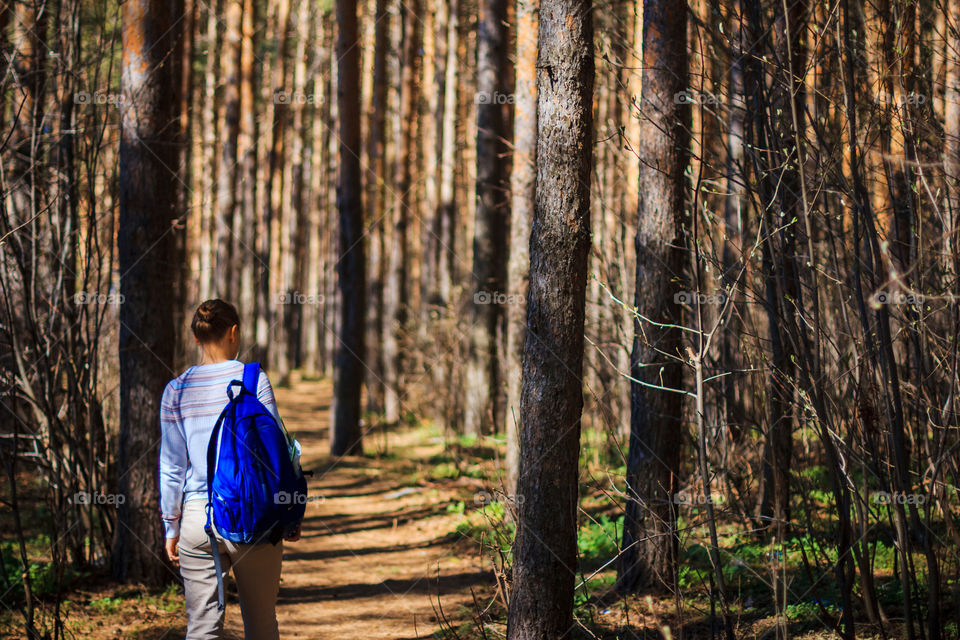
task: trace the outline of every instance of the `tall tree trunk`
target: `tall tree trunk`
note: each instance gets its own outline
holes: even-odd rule
[[[10,43],[8,31],[12,12],[12,2],[9,0],[0,0],[0,51],[7,52]],[[8,101],[8,97],[4,95],[0,97],[0,130],[5,130],[8,123],[7,113]],[[0,74],[6,78],[9,71],[9,59],[0,60]]]
[[[944,133],[945,142],[944,171],[946,178],[948,202],[948,216],[952,223],[950,229],[958,228],[957,220],[960,219],[960,2],[955,2],[950,5],[949,17],[947,21],[947,47],[944,119],[945,128]],[[959,239],[950,237],[948,246],[955,247]]]
[[[770,339],[769,409],[761,485],[760,512],[764,526],[771,526],[782,539],[790,520],[790,475],[794,421],[793,398],[797,378],[796,357],[799,334],[795,310],[803,308],[797,255],[798,229],[805,218],[803,188],[797,155],[804,150],[796,144],[802,134],[804,101],[803,80],[806,60],[803,33],[807,26],[807,4],[802,0],[789,4],[789,13],[781,2],[774,2],[774,26],[777,36],[771,53],[778,62],[769,95],[756,94],[763,82],[759,73],[752,73],[751,84],[755,87],[751,100],[755,119],[753,148],[766,150],[754,159],[759,162],[761,193],[764,211],[761,222],[764,229],[762,248],[767,317]],[[771,34],[761,26],[755,9],[750,20],[752,42],[762,45]]]
[[[236,281],[235,256],[233,252],[233,236],[234,218],[237,202],[238,142],[241,108],[240,81],[240,64],[242,41],[243,0],[224,0],[226,4],[222,53],[220,60],[224,95],[220,113],[221,155],[217,179],[217,190],[214,209],[214,233],[216,252],[216,262],[214,268],[214,292],[217,297],[232,300]]]
[[[724,173],[726,192],[724,203],[724,237],[721,257],[723,270],[721,282],[728,295],[732,297],[733,309],[720,336],[721,364],[726,371],[744,370],[738,359],[739,331],[742,327],[744,279],[742,272],[744,268],[744,236],[747,201],[744,194],[746,184],[744,166],[744,71],[743,58],[746,53],[743,46],[742,12],[740,0],[734,0],[724,23],[732,29],[730,38],[732,42],[728,75],[730,101],[727,118],[726,153]],[[727,374],[721,384],[722,402],[722,420],[728,427],[722,436],[725,444],[729,441],[731,427],[738,435],[745,419],[740,405],[746,378]]]
[[[509,134],[504,116],[504,102],[507,98],[506,69],[508,38],[506,23],[507,0],[481,0],[478,39],[477,64],[478,69],[476,95],[477,111],[477,157],[476,206],[473,242],[473,278],[474,294],[469,335],[470,344],[465,375],[465,433],[474,435],[495,432],[501,424],[500,415],[499,389],[501,376],[499,358],[500,297],[505,294],[506,270],[506,220],[508,216],[507,183],[504,170]]]
[[[255,0],[243,0],[242,35],[240,63],[240,102],[242,110],[239,126],[239,149],[240,173],[239,214],[236,218],[240,225],[235,225],[233,251],[238,257],[236,267],[239,271],[239,292],[235,297],[239,305],[242,324],[253,339],[249,359],[255,361],[262,361],[263,355],[256,341],[256,291],[255,273],[261,266],[256,252],[257,234],[257,166],[258,114],[255,96],[256,68],[256,27],[257,21]]]
[[[283,224],[290,212],[284,209],[284,182],[286,174],[286,133],[289,116],[288,89],[290,33],[292,24],[291,0],[277,0],[276,21],[277,52],[272,67],[272,122],[265,197],[266,212],[265,217],[270,228],[269,261],[268,277],[272,296],[267,300],[271,308],[269,363],[271,368],[277,371],[281,380],[285,380],[290,372],[287,344],[287,304],[292,298],[293,292],[285,289],[289,283],[284,280],[285,262],[282,249],[286,244],[283,231]]]
[[[410,253],[411,221],[416,214],[413,208],[415,188],[412,181],[418,117],[420,53],[420,24],[421,0],[411,0],[403,3],[402,34],[403,47],[398,130],[394,171],[395,187],[395,205],[392,213],[391,248],[390,280],[385,297],[385,313],[388,318],[389,334],[384,337],[385,380],[387,388],[385,403],[385,418],[389,423],[400,419],[406,390],[405,375],[407,364],[406,351],[409,344],[409,321],[412,303],[411,296],[413,278]]]
[[[682,276],[681,228],[684,200],[684,171],[688,157],[689,105],[675,98],[687,88],[687,5],[665,0],[646,0],[643,9],[643,64],[641,97],[642,134],[639,141],[640,166],[638,219],[635,246],[637,255],[635,305],[637,312],[652,323],[635,316],[633,349],[631,357],[631,427],[627,465],[627,499],[617,587],[626,592],[643,587],[674,586],[677,568],[678,543],[674,495],[677,490],[683,439],[682,396],[678,391],[682,384],[681,333],[675,326],[682,320],[675,281]]]
[[[460,71],[461,59],[459,55],[462,42],[459,33],[461,0],[455,0],[448,3],[448,16],[446,44],[446,62],[444,84],[444,105],[442,143],[440,162],[440,196],[438,205],[441,209],[439,234],[442,240],[442,253],[438,262],[438,290],[446,306],[450,305],[455,276],[457,272],[457,206],[456,195],[458,144],[457,131],[460,90]]]
[[[375,0],[372,96],[368,138],[368,156],[372,174],[368,179],[367,209],[370,213],[370,281],[368,291],[369,310],[367,343],[373,356],[369,364],[372,374],[367,384],[367,401],[369,410],[379,412],[384,410],[384,361],[383,352],[384,288],[389,261],[384,238],[385,219],[387,215],[387,166],[385,154],[388,77],[387,72],[387,57],[390,44],[390,15],[387,9],[387,0]]]
[[[321,285],[322,280],[321,235],[325,235],[321,217],[325,208],[319,203],[324,196],[329,130],[325,120],[328,103],[331,99],[327,74],[318,72],[313,79],[313,95],[316,105],[311,114],[311,140],[306,171],[309,188],[305,200],[307,211],[304,222],[306,227],[301,235],[305,237],[305,258],[302,265],[302,283],[309,295],[322,296]],[[320,374],[320,339],[323,328],[321,314],[326,301],[319,296],[317,303],[306,306],[303,310],[301,337],[302,367],[305,375],[313,377]],[[311,68],[327,70],[335,55],[332,34],[332,26],[335,21],[334,11],[322,11],[314,20],[315,26],[313,41],[317,44],[315,58]]]
[[[183,0],[129,0],[122,5],[122,41],[123,45],[118,238],[121,304],[119,344],[120,374],[120,431],[118,441],[118,491],[126,499],[118,505],[116,533],[112,556],[114,576],[128,581],[158,583],[167,573],[161,558],[161,528],[157,513],[157,448],[156,429],[161,395],[167,381],[175,374],[172,369],[176,337],[173,306],[163,304],[174,297],[177,285],[168,268],[175,256],[175,236],[170,224],[179,217],[177,209],[179,181],[177,171],[179,132],[179,85],[181,34],[177,27],[182,16]]]
[[[181,138],[178,162],[182,187],[178,192],[182,199],[178,207],[184,217],[180,222],[186,231],[176,236],[179,242],[176,252],[180,259],[177,265],[179,272],[176,277],[179,289],[174,305],[176,314],[175,326],[184,327],[189,321],[190,306],[195,298],[196,274],[191,268],[194,264],[194,257],[191,253],[191,229],[198,214],[191,209],[194,187],[193,143],[195,122],[194,111],[194,60],[197,29],[198,3],[194,0],[184,0],[183,38],[183,52],[181,59],[179,103],[179,117]],[[182,339],[177,342],[174,370],[180,370],[189,358],[188,351],[193,345],[189,341]]]
[[[331,431],[331,454],[335,456],[362,453],[361,395],[366,365],[365,341],[366,283],[360,154],[360,55],[356,0],[337,0],[338,35],[337,41],[338,59],[339,173],[337,192],[339,219],[339,241],[338,280],[341,295],[340,320],[337,330],[337,347],[335,369],[334,421]]]
[[[528,286],[530,229],[536,197],[537,93],[537,39],[539,0],[518,0],[516,20],[516,75],[514,99],[514,140],[511,182],[511,208],[508,268],[507,333],[507,344],[504,370],[507,392],[505,419],[507,441],[506,460],[506,484],[508,496],[513,494],[519,470],[519,427],[523,348],[526,326],[526,301]]]
[[[47,77],[45,72],[47,47],[42,44],[41,38],[46,30],[46,13],[37,1],[27,0],[14,4],[12,32],[12,66],[17,78],[17,91],[12,93],[10,109],[10,136],[7,143],[13,150],[9,173],[5,178],[8,192],[7,208],[10,215],[11,229],[23,225],[31,231],[29,239],[21,240],[15,238],[24,264],[32,266],[25,273],[23,285],[26,297],[32,304],[35,293],[35,245],[39,236],[37,227],[44,222],[38,219],[43,205],[40,201],[43,173],[37,169],[42,163],[41,137],[44,111],[44,96]]]
[[[199,200],[196,204],[200,217],[199,242],[196,250],[199,254],[199,265],[201,281],[199,291],[201,301],[215,294],[215,264],[216,212],[214,203],[218,162],[218,141],[217,94],[216,89],[220,66],[219,15],[223,0],[211,0],[207,6],[206,58],[204,76],[204,84],[201,102],[203,106],[201,116],[203,141],[199,169],[200,179]]]
[[[514,543],[513,585],[509,604],[507,637],[511,640],[556,640],[570,637],[577,558],[576,548],[580,422],[583,405],[582,363],[587,260],[590,241],[590,187],[594,69],[591,3],[584,0],[541,0],[539,25],[537,185],[530,249],[530,274],[521,407],[521,463],[517,487],[518,505],[517,533]]]
[[[304,172],[305,152],[309,144],[310,132],[306,127],[307,85],[307,71],[314,46],[308,55],[307,46],[312,37],[313,11],[308,3],[299,3],[292,17],[296,44],[292,64],[291,89],[285,93],[287,103],[290,108],[290,140],[288,157],[283,160],[289,165],[285,174],[282,198],[285,205],[285,213],[282,218],[283,227],[281,249],[282,278],[287,292],[284,318],[286,343],[282,346],[287,350],[290,369],[299,369],[302,364],[300,334],[302,330],[304,307],[314,303],[313,292],[303,292],[303,261],[305,220],[308,214],[304,207],[305,176]]]

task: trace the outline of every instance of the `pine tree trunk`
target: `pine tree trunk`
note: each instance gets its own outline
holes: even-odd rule
[[[687,88],[687,34],[686,5],[664,0],[646,0],[643,9],[643,74],[640,101],[642,128],[638,151],[640,159],[638,222],[635,244],[637,258],[635,305],[640,314],[658,324],[647,323],[635,317],[631,369],[631,428],[627,466],[627,500],[617,588],[629,592],[645,586],[674,586],[678,545],[673,497],[678,488],[683,427],[680,388],[683,379],[680,358],[681,338],[679,330],[666,325],[679,324],[681,317],[674,281],[682,276],[681,227],[689,118],[689,106],[675,97]]]
[[[421,0],[411,0],[403,5],[403,48],[398,129],[394,173],[396,200],[392,216],[394,220],[389,245],[391,249],[390,280],[385,295],[385,311],[390,329],[384,340],[385,379],[387,388],[385,404],[385,417],[389,423],[400,419],[406,393],[405,376],[407,361],[406,354],[409,341],[412,283],[413,277],[410,252],[411,220],[415,215],[412,177],[417,145],[416,136],[417,130],[419,90]]]
[[[303,282],[309,295],[317,296],[316,300],[303,309],[303,325],[301,333],[302,366],[304,374],[312,377],[320,374],[320,345],[322,308],[326,304],[321,289],[322,276],[321,239],[324,228],[321,222],[322,208],[320,202],[324,195],[329,130],[325,121],[328,102],[334,98],[329,95],[328,75],[319,72],[313,79],[313,95],[316,106],[313,110],[312,117],[308,167],[306,172],[309,180],[309,188],[305,200],[307,204],[306,228],[303,233],[306,242],[305,251]],[[332,25],[335,19],[331,12],[322,13],[316,18],[314,42],[318,44],[314,66],[318,69],[328,69],[333,55]]]
[[[301,368],[300,334],[302,329],[304,307],[313,303],[310,292],[303,292],[303,260],[305,219],[307,214],[304,205],[305,176],[304,172],[305,150],[309,142],[309,129],[305,128],[307,103],[307,71],[314,47],[307,50],[312,30],[312,13],[308,3],[299,3],[292,17],[296,44],[293,57],[291,87],[285,94],[290,111],[290,134],[289,156],[283,160],[290,166],[284,177],[283,201],[285,205],[282,250],[283,280],[289,293],[286,299],[284,322],[286,342],[281,346],[287,350],[290,370]]]
[[[214,231],[216,258],[214,269],[214,293],[216,297],[232,301],[237,279],[232,239],[237,199],[238,142],[240,119],[240,63],[242,39],[243,0],[226,0],[223,47],[220,59],[224,95],[220,113],[221,155],[217,179],[217,190],[214,209]]]
[[[537,40],[539,0],[518,0],[516,20],[516,77],[514,97],[514,138],[511,189],[512,194],[508,267],[507,342],[504,370],[507,392],[505,419],[507,442],[506,458],[507,492],[512,495],[515,487],[519,469],[519,428],[521,385],[527,306],[530,231],[536,195],[537,95]]]
[[[507,0],[482,0],[479,23],[477,63],[478,67],[476,95],[477,113],[477,147],[476,206],[473,242],[473,296],[468,360],[465,364],[465,433],[473,435],[495,432],[501,424],[499,394],[501,375],[499,357],[499,330],[502,313],[500,299],[505,293],[506,269],[506,223],[509,205],[505,193],[507,181],[504,169],[509,133],[506,129],[503,100],[507,98],[509,90],[506,86],[506,54],[508,47],[506,20]]]
[[[243,0],[242,36],[240,66],[240,102],[242,110],[239,135],[240,173],[240,202],[239,229],[235,224],[234,243],[234,253],[238,256],[237,265],[239,272],[239,292],[236,296],[243,326],[249,336],[253,339],[250,360],[261,362],[263,356],[255,339],[257,293],[256,274],[261,267],[256,250],[257,236],[257,163],[258,115],[255,97],[256,67],[256,11],[257,3],[253,0]]]
[[[803,33],[807,26],[805,1],[791,3],[788,15],[781,3],[774,3],[774,28],[779,38],[771,44],[773,56],[779,61],[768,95],[754,95],[752,109],[756,119],[754,133],[759,138],[753,142],[754,149],[770,149],[758,155],[763,178],[760,182],[764,214],[761,221],[764,227],[762,250],[766,313],[770,340],[770,371],[768,379],[769,408],[759,506],[762,525],[771,527],[781,538],[785,536],[790,517],[790,472],[792,459],[794,418],[793,399],[797,376],[796,349],[799,332],[795,310],[803,308],[803,294],[798,275],[798,229],[805,217],[801,178],[797,162],[796,132],[802,132],[804,95],[802,82],[805,64]],[[763,43],[755,34],[768,33],[754,11],[750,24],[752,41]],[[799,119],[795,130],[791,115],[794,109]],[[755,84],[759,75],[755,73],[749,84]],[[761,103],[766,110],[755,110]]]
[[[272,308],[270,328],[270,343],[269,356],[270,368],[276,371],[280,380],[286,380],[290,370],[287,345],[287,312],[294,293],[287,289],[284,249],[287,243],[283,226],[289,212],[284,209],[284,182],[288,176],[286,169],[286,133],[289,116],[288,89],[290,32],[292,24],[290,0],[277,0],[276,19],[278,46],[272,69],[272,125],[265,198],[270,229],[269,262],[269,276],[271,296],[268,301]]]
[[[203,109],[201,114],[203,143],[199,169],[200,179],[198,208],[201,216],[198,243],[200,279],[200,296],[201,301],[215,295],[215,284],[214,277],[216,265],[214,260],[216,256],[215,242],[216,224],[215,190],[219,156],[215,151],[219,148],[218,141],[217,96],[216,89],[220,65],[219,13],[223,0],[211,0],[207,8],[206,57],[203,92],[201,102]]]
[[[120,431],[118,441],[118,490],[126,499],[118,505],[116,533],[112,557],[114,576],[127,581],[157,583],[168,575],[160,555],[162,535],[157,512],[157,452],[156,424],[163,387],[172,376],[175,339],[174,307],[155,304],[159,300],[173,300],[177,287],[170,269],[177,241],[169,226],[177,217],[179,180],[177,174],[179,119],[180,32],[176,28],[184,10],[180,0],[129,0],[122,5],[122,38],[123,46],[118,245],[121,295],[119,348],[120,364]]]
[[[530,248],[530,274],[521,411],[521,460],[517,491],[518,514],[507,631],[508,640],[554,640],[570,638],[577,559],[578,463],[581,413],[583,405],[582,366],[587,257],[590,244],[590,188],[594,67],[591,4],[584,0],[542,0],[540,7],[538,74],[538,129],[536,198]]]
[[[338,62],[339,166],[337,194],[339,217],[339,245],[338,280],[341,296],[335,371],[333,422],[331,433],[331,455],[362,454],[361,395],[365,369],[366,273],[360,156],[360,55],[356,0],[337,0],[338,36],[337,40]]]
[[[367,207],[371,218],[368,302],[370,312],[367,341],[372,358],[369,364],[372,371],[371,379],[367,381],[368,411],[383,412],[385,399],[383,342],[384,338],[384,287],[389,262],[384,231],[387,216],[386,169],[387,165],[385,155],[388,77],[387,72],[387,57],[390,44],[390,15],[387,9],[387,0],[375,0],[375,11],[372,92],[372,100],[369,126],[367,154],[373,175],[368,178]]]
[[[439,296],[445,305],[449,305],[451,300],[456,259],[456,218],[457,204],[455,198],[457,140],[458,89],[459,77],[458,1],[447,3],[448,11],[446,25],[444,91],[440,162],[440,173],[438,211],[438,232],[441,249],[437,262],[437,287]]]

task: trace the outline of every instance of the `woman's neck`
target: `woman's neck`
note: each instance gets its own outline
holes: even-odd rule
[[[225,353],[212,350],[205,349],[202,351],[201,360],[199,365],[219,364],[234,359],[234,358]]]

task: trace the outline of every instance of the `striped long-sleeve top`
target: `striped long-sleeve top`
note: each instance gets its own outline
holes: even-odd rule
[[[232,380],[241,380],[244,364],[236,359],[212,364],[193,366],[167,384],[162,397],[160,415],[161,437],[159,471],[160,508],[167,538],[179,537],[181,508],[183,502],[207,498],[207,478],[206,459],[208,443],[217,419],[228,402],[227,387]],[[261,369],[257,390],[258,398],[280,423],[272,388],[266,375]]]

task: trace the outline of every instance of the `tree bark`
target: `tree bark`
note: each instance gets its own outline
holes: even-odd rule
[[[129,0],[122,5],[122,80],[118,242],[121,297],[119,347],[120,371],[120,431],[118,441],[118,490],[126,499],[118,505],[116,534],[112,556],[114,576],[124,580],[157,583],[168,574],[161,558],[161,528],[157,513],[157,421],[162,390],[173,374],[175,335],[174,308],[161,302],[173,299],[177,288],[169,266],[174,256],[179,182],[177,172],[179,129],[179,64],[181,32],[176,28],[183,11],[182,0]]]
[[[543,0],[540,4],[538,81],[538,126],[536,199],[530,246],[530,275],[521,406],[521,464],[517,488],[518,520],[514,547],[513,585],[509,603],[507,638],[511,640],[554,640],[570,637],[576,564],[579,437],[583,403],[582,368],[587,256],[590,244],[590,173],[592,158],[592,118],[594,71],[591,4],[585,0]]]
[[[778,37],[769,52],[779,63],[768,95],[763,94],[763,73],[751,70],[749,83],[753,88],[748,104],[755,118],[753,148],[767,150],[755,156],[764,211],[761,221],[763,232],[762,252],[771,366],[768,380],[769,408],[763,460],[759,512],[764,526],[777,527],[780,536],[784,535],[790,519],[790,476],[794,419],[793,398],[797,375],[795,359],[800,336],[795,311],[803,308],[798,262],[798,229],[805,218],[801,176],[797,157],[797,136],[802,134],[803,113],[805,97],[803,82],[805,59],[803,32],[806,27],[806,3],[801,0],[790,4],[789,14],[780,2],[774,3],[774,29]],[[754,9],[748,15],[752,43],[761,47],[771,36],[761,23],[758,11]],[[796,128],[791,115],[794,111],[798,118]]]
[[[334,421],[331,431],[331,454],[335,456],[362,453],[361,394],[366,365],[365,360],[366,283],[360,154],[360,56],[356,0],[337,0],[338,33],[338,76],[339,154],[340,166],[337,193],[339,217],[339,250],[338,271],[341,300],[335,375]]]
[[[675,281],[682,276],[682,223],[684,199],[684,171],[688,158],[689,105],[677,97],[687,88],[687,4],[661,0],[646,0],[643,9],[643,64],[641,98],[642,134],[639,141],[640,166],[636,247],[635,307],[650,323],[635,316],[631,371],[631,427],[627,465],[627,500],[617,586],[621,591],[633,591],[641,587],[672,586],[676,580],[678,546],[674,494],[677,490],[683,440],[682,395],[678,392],[682,384],[681,335],[676,326],[682,320]]]
[[[199,198],[196,203],[199,213],[199,242],[196,250],[199,254],[200,285],[199,290],[200,301],[207,299],[214,295],[215,285],[216,253],[214,244],[216,236],[215,208],[210,206],[210,199],[214,197],[219,159],[217,152],[218,144],[218,136],[217,99],[216,88],[220,65],[219,15],[223,0],[211,0],[207,7],[206,55],[201,117],[202,129],[202,152],[198,158],[200,182],[198,190]]]
[[[390,15],[387,9],[387,0],[375,0],[372,99],[368,137],[368,156],[372,174],[368,179],[367,209],[371,217],[368,301],[370,311],[367,342],[373,356],[369,365],[372,371],[372,378],[367,385],[367,403],[369,411],[383,411],[385,398],[383,345],[384,335],[384,288],[389,261],[384,238],[385,219],[387,215],[387,180],[385,151],[386,141],[387,93],[389,84],[387,73],[387,57],[390,44]]]
[[[947,58],[945,62],[946,70],[944,120],[945,127],[944,134],[945,140],[944,171],[946,178],[949,218],[951,222],[950,229],[957,228],[956,220],[960,217],[960,3],[952,3],[947,26]],[[950,236],[948,247],[956,247],[957,239]]]
[[[240,80],[240,64],[242,41],[243,0],[225,0],[224,38],[220,60],[224,95],[220,113],[221,157],[217,179],[217,190],[214,211],[214,231],[216,258],[214,269],[214,293],[216,297],[232,301],[237,282],[236,257],[233,251],[233,239],[234,217],[237,205],[238,149],[241,109]]]
[[[287,302],[292,299],[293,292],[286,289],[284,253],[282,249],[287,243],[284,235],[283,224],[289,212],[284,209],[284,181],[287,175],[286,166],[286,134],[289,115],[288,88],[290,34],[292,23],[290,0],[277,0],[276,36],[279,40],[276,54],[271,71],[272,95],[272,121],[265,196],[266,211],[265,216],[270,232],[268,281],[272,295],[268,300],[271,309],[269,362],[271,368],[277,371],[281,380],[285,380],[290,371],[287,344]]]
[[[465,433],[473,435],[495,432],[502,423],[499,415],[502,407],[498,397],[501,376],[499,358],[499,331],[502,309],[499,299],[505,293],[506,271],[506,223],[509,203],[505,193],[507,182],[504,170],[509,134],[504,116],[504,102],[509,96],[506,84],[506,56],[508,41],[506,22],[507,0],[482,0],[478,35],[476,103],[477,107],[476,206],[473,243],[473,274],[474,296],[472,307],[469,351],[465,377]]]
[[[235,297],[238,303],[242,324],[254,340],[251,351],[251,360],[262,361],[263,356],[255,340],[257,286],[255,280],[255,273],[261,267],[256,249],[257,237],[257,165],[258,113],[255,99],[257,2],[253,0],[243,0],[242,35],[240,63],[240,102],[242,110],[239,133],[240,188],[239,199],[240,207],[238,219],[240,223],[234,234],[234,252],[238,255],[237,266],[239,270],[239,292]]]
[[[519,428],[523,349],[526,327],[526,300],[528,288],[530,228],[536,197],[537,93],[537,39],[539,0],[518,0],[516,20],[516,77],[514,97],[514,138],[511,183],[511,203],[508,269],[507,332],[507,344],[504,370],[507,392],[505,416],[507,446],[506,453],[506,484],[508,496],[514,492],[519,469]]]
[[[395,209],[392,213],[391,245],[390,279],[385,296],[385,313],[388,317],[384,340],[384,379],[386,383],[385,417],[388,422],[398,421],[402,414],[406,390],[405,379],[410,318],[413,307],[412,294],[414,279],[411,257],[410,237],[419,238],[411,233],[411,220],[415,217],[414,200],[413,170],[417,145],[417,133],[419,92],[421,0],[411,0],[403,4],[402,31],[403,53],[401,63],[400,100],[394,173]]]

